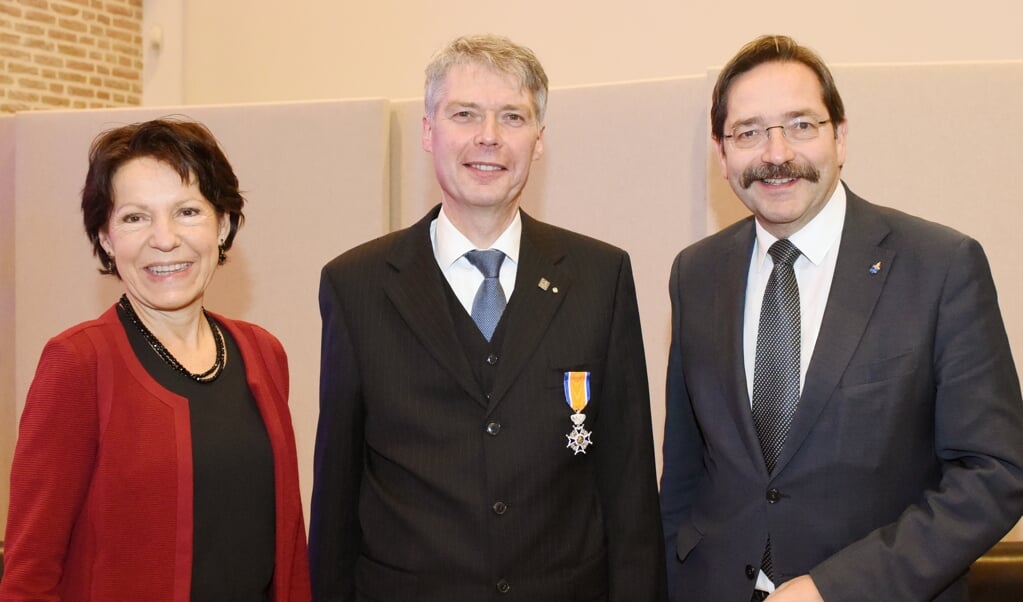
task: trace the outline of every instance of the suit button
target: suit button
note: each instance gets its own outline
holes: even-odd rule
[[[502,594],[507,594],[511,588],[509,583],[504,579],[502,579],[497,582],[496,587],[498,592]]]
[[[492,509],[494,513],[500,516],[504,514],[507,510],[507,504],[501,501],[498,501],[493,504]]]
[[[501,424],[496,421],[488,422],[485,428],[486,433],[492,436],[498,435],[501,429]]]
[[[497,364],[499,357],[495,354],[489,354],[486,358],[485,360],[487,364],[492,365],[492,366]]]
[[[757,569],[751,565],[746,565],[745,569],[745,573],[748,579],[754,579],[757,575]]]
[[[782,496],[781,492],[774,488],[767,490],[766,497],[767,501],[772,504],[776,503],[781,500]]]

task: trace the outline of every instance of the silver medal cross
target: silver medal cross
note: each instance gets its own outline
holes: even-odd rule
[[[570,433],[566,435],[568,440],[567,447],[573,450],[575,455],[582,453],[586,453],[586,448],[593,443],[591,439],[591,433],[584,428],[585,414],[577,412],[570,417],[575,426]]]

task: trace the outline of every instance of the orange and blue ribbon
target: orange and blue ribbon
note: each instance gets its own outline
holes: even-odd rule
[[[580,372],[570,371],[564,373],[564,386],[566,402],[572,410],[578,413],[585,409],[590,399],[590,372]]]

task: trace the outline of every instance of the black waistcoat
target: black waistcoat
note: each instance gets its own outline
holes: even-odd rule
[[[445,286],[446,297],[455,328],[455,333],[471,366],[476,380],[481,385],[481,390],[488,400],[494,385],[497,368],[501,359],[500,352],[504,335],[507,330],[505,316],[509,315],[507,307],[493,334],[491,341],[486,341],[479,329],[449,286]]]

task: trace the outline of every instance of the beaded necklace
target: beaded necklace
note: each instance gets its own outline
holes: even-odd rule
[[[227,354],[224,336],[216,322],[211,318],[203,307],[202,312],[210,326],[216,346],[216,360],[212,367],[203,373],[192,373],[183,366],[142,322],[134,310],[125,293],[119,300],[119,304],[128,319],[138,330],[150,346],[162,360],[176,371],[199,383],[210,383],[216,380],[222,373],[227,363]]]

